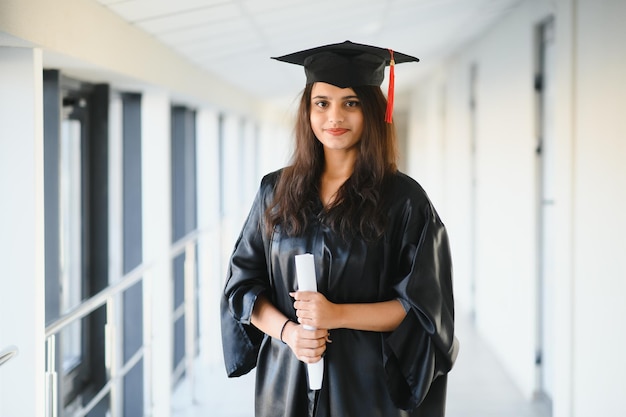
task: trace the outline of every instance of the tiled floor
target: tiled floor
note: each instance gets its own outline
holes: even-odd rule
[[[545,406],[525,399],[499,364],[490,353],[476,333],[468,320],[457,320],[457,334],[461,344],[461,350],[455,367],[449,377],[447,411],[447,417],[549,417],[550,413]],[[195,389],[196,399],[192,401],[189,386],[184,383],[178,387],[173,403],[172,417],[253,417],[253,396],[254,374],[234,379],[226,378],[222,366],[214,366],[199,366]]]

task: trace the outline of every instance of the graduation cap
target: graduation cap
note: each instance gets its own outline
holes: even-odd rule
[[[392,117],[394,97],[394,85],[395,77],[393,65],[406,62],[418,62],[418,58],[388,49],[345,41],[346,42],[326,45],[272,58],[284,62],[300,65],[304,66],[306,77],[306,83],[323,82],[342,88],[367,85],[380,86],[384,78],[384,71],[386,66],[390,65],[390,74],[387,110],[385,118],[386,122],[391,123]]]

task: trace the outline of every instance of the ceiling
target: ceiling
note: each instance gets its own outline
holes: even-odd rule
[[[95,0],[133,25],[145,31],[210,73],[260,98],[271,99],[287,95],[294,96],[303,88],[304,74],[301,67],[278,62],[268,58],[326,44],[342,42],[346,40],[388,48],[419,57],[422,62],[405,64],[396,69],[396,88],[400,90],[417,77],[477,36],[517,4],[521,0],[174,0]]]

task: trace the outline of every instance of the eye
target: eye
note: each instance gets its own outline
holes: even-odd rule
[[[348,107],[352,108],[354,107],[358,107],[360,106],[360,102],[357,100],[350,100],[345,102],[345,106]]]
[[[326,108],[328,106],[328,102],[324,100],[317,100],[319,101],[315,101],[314,104],[317,107],[322,108]]]

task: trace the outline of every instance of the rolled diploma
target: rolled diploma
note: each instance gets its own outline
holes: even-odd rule
[[[308,253],[295,256],[295,263],[298,286],[298,290],[303,291],[308,291],[317,292],[317,286],[314,262],[314,256]],[[315,363],[307,364],[308,373],[309,387],[312,390],[320,390],[322,384],[324,369],[324,358]],[[315,330],[312,326],[303,325],[304,329]]]

